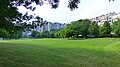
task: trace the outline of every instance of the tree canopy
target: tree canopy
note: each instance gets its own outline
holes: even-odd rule
[[[104,37],[107,37],[111,35],[111,31],[112,31],[110,23],[107,21],[106,21],[100,29],[100,35]]]
[[[40,25],[38,24],[42,25],[48,22],[42,20],[44,19],[38,16],[31,15],[27,15],[29,14],[27,13],[24,15],[22,15],[22,14],[18,12],[18,8],[16,7],[21,6],[23,6],[27,9],[29,9],[33,11],[37,8],[31,5],[32,3],[36,3],[36,5],[40,5],[41,6],[45,4],[44,2],[47,1],[48,1],[48,2],[51,7],[51,8],[55,9],[59,7],[59,4],[60,0],[0,0],[0,28],[4,29],[11,34],[17,34],[18,32],[19,31],[28,28],[26,29],[33,28],[37,25]],[[70,8],[70,10],[74,10],[74,9],[78,8],[78,4],[80,3],[80,0],[68,0],[68,8]],[[31,19],[35,19],[35,21],[33,21],[29,24],[28,24]],[[109,0],[109,2],[111,1],[115,1],[113,0]],[[28,23],[25,22],[27,21]]]
[[[68,27],[65,28],[66,32],[66,37],[71,38],[69,37],[75,38],[79,37],[80,34],[82,37],[87,37],[87,36],[89,32],[88,31],[90,23],[90,20],[86,19],[83,20],[79,20],[74,22],[72,22],[66,26]]]
[[[112,26],[112,32],[116,35],[114,36],[120,37],[120,19],[117,20],[119,21],[114,22]]]
[[[95,22],[91,22],[91,23],[88,30],[89,30],[89,34],[94,37],[98,37],[99,35],[99,27],[97,23]]]

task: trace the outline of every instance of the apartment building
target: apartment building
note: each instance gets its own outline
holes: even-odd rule
[[[49,31],[53,29],[63,29],[67,26],[66,25],[65,23],[53,22],[55,23],[49,22],[46,23],[41,26],[39,24],[36,28],[32,29],[31,30],[31,31],[27,31],[23,32],[23,36],[26,37],[28,37],[32,34],[30,33],[34,30],[40,32]]]
[[[62,29],[66,27],[66,24],[64,22],[63,24],[58,22],[53,22],[55,23],[49,22],[46,24],[45,24],[41,27],[41,31],[39,32],[49,31],[53,29]]]
[[[117,18],[120,18],[120,11],[119,13],[111,12],[113,13],[109,13],[105,15],[101,15],[97,17],[91,19],[89,20],[97,22],[99,26],[102,26],[103,25],[105,21],[109,21],[110,25],[111,24],[119,19]]]

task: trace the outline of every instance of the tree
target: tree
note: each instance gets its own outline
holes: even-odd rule
[[[64,29],[65,31],[65,37],[69,38],[68,39],[73,36],[73,29],[71,28],[71,24],[67,24],[66,28]]]
[[[0,29],[0,38],[3,38],[4,39],[9,37],[9,32],[8,32],[4,29]]]
[[[115,31],[115,35],[118,37],[120,37],[120,23],[119,23],[116,28]]]
[[[68,27],[64,28],[66,29],[66,37],[67,37],[70,38],[68,37],[74,38],[78,38],[80,34],[81,35],[84,37],[88,37],[87,36],[89,32],[88,32],[90,21],[87,19],[83,19],[85,20],[80,20],[73,22],[72,22],[66,26]]]
[[[50,31],[50,38],[55,38],[54,33],[53,31]]]
[[[93,22],[92,21],[89,28],[89,32],[90,36],[97,37],[99,36],[99,27],[97,23]]]
[[[9,35],[13,35],[13,34],[17,36],[18,33],[22,27],[20,26],[15,25],[15,23],[12,23],[17,20],[17,22],[20,18],[21,17],[18,17],[22,15],[16,10],[18,10],[17,7],[13,6],[9,0],[3,0],[1,1],[0,2],[0,9],[1,7],[0,14],[0,29],[4,29],[7,33],[8,32]],[[9,38],[15,38],[10,36],[9,36]],[[4,36],[4,35],[3,34],[3,36]]]
[[[89,33],[89,30],[88,32],[89,26],[91,21],[87,19],[86,19],[82,21],[81,27],[81,31],[80,31],[82,36],[85,38],[86,38]]]
[[[34,31],[34,29],[31,34],[31,37],[36,38],[38,37],[39,32],[38,31]]]
[[[65,30],[64,29],[60,31],[60,38],[65,38]]]
[[[100,35],[103,37],[107,37],[111,36],[111,30],[112,32],[110,24],[107,20],[103,25],[104,26],[100,27]]]
[[[54,33],[55,38],[60,38],[60,32],[58,31]]]
[[[48,1],[52,8],[56,9],[59,5],[60,0],[1,0],[0,3],[0,28],[5,29],[10,33],[16,34],[21,29],[26,29],[26,27],[32,27],[37,26],[34,24],[36,24],[35,22],[41,23],[42,26],[44,24],[43,19],[37,16],[28,15],[28,13],[27,13],[24,15],[23,16],[20,12],[19,14],[17,7],[19,6],[23,6],[27,9],[29,9],[33,11],[37,8],[33,6],[31,6],[32,3],[36,3],[38,5],[42,6],[44,3],[45,5],[44,1]],[[68,3],[68,7],[72,10],[76,9],[77,7],[78,9],[78,5],[80,2],[80,0],[69,0]],[[24,20],[29,21],[31,19],[32,19],[35,18],[38,20],[36,21],[32,21],[32,25],[27,25],[27,23],[23,21],[26,21]],[[108,0],[110,1],[112,0]],[[14,22],[16,23],[13,23]],[[25,23],[22,23],[23,22]]]
[[[18,39],[18,37],[19,39],[18,34],[14,33],[10,34],[9,35],[9,39]]]
[[[12,35],[13,34],[18,34],[20,30],[21,31],[22,30],[23,32],[24,29],[33,28],[38,24],[36,23],[41,23],[41,25],[44,25],[42,24],[46,22],[44,21],[43,20],[43,19],[38,16],[28,15],[28,13],[27,13],[24,15],[22,15],[22,14],[18,12],[17,6],[19,5],[20,6],[25,6],[26,5],[27,7],[28,0],[27,1],[23,0],[3,0],[1,1],[0,2],[0,9],[1,7],[0,14],[0,29],[4,29]],[[27,21],[31,21],[31,19],[38,19],[36,20],[31,22],[30,24],[26,23],[26,21],[29,22]],[[24,3],[26,4],[21,3],[22,1],[26,1]]]
[[[14,5],[19,6],[23,5],[26,9],[29,9],[33,11],[37,8],[30,5],[33,3],[37,3],[36,4],[41,6],[47,3],[44,3],[44,1],[48,1],[48,4],[51,5],[51,8],[55,9],[59,7],[59,4],[60,0],[10,0],[10,2]],[[68,7],[72,10],[76,9],[77,7],[78,9],[78,5],[80,2],[80,0],[69,0],[68,3]]]
[[[117,20],[119,21],[114,22],[112,26],[112,32],[116,35],[114,36],[120,37],[120,19]]]
[[[18,38],[22,38],[22,31],[19,31],[18,34]]]
[[[34,2],[38,5],[43,6],[41,5],[47,4],[43,2],[46,1],[48,1],[48,4],[52,6],[50,7],[55,9],[60,6],[59,5],[60,0],[9,0],[12,2],[16,2],[11,4],[14,4],[18,6],[19,6],[23,5],[25,8],[30,9],[34,11],[35,9],[35,7],[29,6]],[[68,7],[72,10],[76,9],[77,7],[78,9],[78,5],[80,2],[80,0],[68,0]],[[110,2],[115,0],[109,0],[109,2]]]
[[[42,33],[38,32],[36,35],[36,38],[42,38]]]
[[[59,5],[60,0],[1,0],[0,3],[0,9],[1,7],[0,14],[1,19],[0,17],[1,22],[0,23],[2,27],[2,25],[6,26],[4,25],[8,26],[12,26],[14,25],[10,22],[16,21],[18,23],[23,22],[23,19],[28,20],[33,17],[32,15],[28,16],[27,17],[27,13],[24,15],[23,15],[16,10],[18,10],[17,7],[19,6],[23,6],[27,9],[29,9],[33,11],[37,8],[31,5],[32,3],[36,3],[36,5],[40,5],[41,6],[47,3],[44,3],[44,1],[48,1],[48,5],[49,3],[53,9],[54,7],[56,9]],[[80,3],[80,0],[69,0],[68,2],[68,6],[71,10],[75,10],[74,9],[78,8],[78,4]],[[112,0],[108,0],[110,1]]]
[[[50,33],[48,31],[44,31],[43,33],[42,31],[42,38],[49,38],[50,37]]]

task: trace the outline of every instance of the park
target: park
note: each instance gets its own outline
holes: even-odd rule
[[[120,39],[118,38],[101,38],[89,39],[71,40],[65,39],[59,38],[61,39],[52,38],[54,39],[29,39],[11,40],[1,40],[0,43],[0,67],[120,67]]]
[[[120,67],[120,10],[119,6],[120,0],[0,0],[0,67]]]

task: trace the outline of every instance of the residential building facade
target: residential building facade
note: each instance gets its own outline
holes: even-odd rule
[[[119,19],[117,18],[120,18],[120,11],[119,13],[111,12],[113,13],[109,13],[105,15],[101,15],[97,17],[90,19],[92,21],[96,21],[94,22],[98,23],[99,26],[102,26],[103,25],[105,21],[107,21],[111,24]]]
[[[34,30],[40,32],[51,31],[53,29],[63,29],[67,26],[66,25],[65,23],[53,22],[55,23],[49,22],[46,23],[42,25],[39,24],[36,28],[32,29],[31,30],[31,31],[27,31],[23,32],[23,36],[26,37],[28,37],[32,34],[30,33]]]

